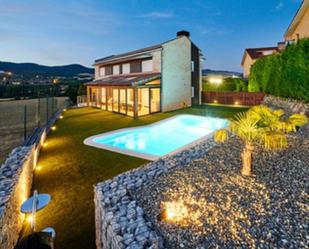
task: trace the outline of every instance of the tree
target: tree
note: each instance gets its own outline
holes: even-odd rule
[[[274,149],[281,149],[287,147],[287,133],[292,132],[296,132],[297,128],[304,125],[308,122],[308,118],[303,114],[294,114],[287,118],[283,119],[284,111],[282,110],[273,110],[266,106],[261,105],[253,107],[247,112],[237,114],[230,124],[230,132],[234,134],[240,138],[244,142],[244,146],[242,154],[242,164],[243,162],[241,173],[244,176],[251,176],[252,162],[252,153],[254,150],[255,144],[260,144],[264,146],[264,148],[269,150]],[[229,135],[229,131],[226,129],[221,129],[216,132],[215,137],[215,142],[223,142],[227,140]]]

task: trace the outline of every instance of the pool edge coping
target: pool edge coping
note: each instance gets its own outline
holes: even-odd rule
[[[144,125],[124,128],[114,130],[102,133],[88,137],[82,141],[85,145],[106,150],[113,152],[122,154],[147,160],[151,161],[155,161],[160,159],[164,159],[168,157],[178,153],[183,150],[193,147],[201,142],[206,139],[212,138],[216,130],[192,142],[180,147],[175,150],[163,156],[157,156],[150,154],[124,149],[120,149],[116,147],[102,144],[92,141],[98,137],[111,135],[120,132],[133,130],[137,128],[150,127],[167,121],[171,119],[175,119],[177,117],[184,116],[205,117],[209,117],[211,116],[206,116],[187,114],[180,114],[157,121],[156,122]],[[215,117],[210,118],[222,119],[228,121],[228,119],[221,118]],[[227,127],[222,127],[225,128]]]

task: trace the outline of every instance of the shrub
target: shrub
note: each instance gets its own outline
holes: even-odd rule
[[[297,44],[289,45],[284,51],[279,54],[271,55],[258,59],[255,64],[251,67],[248,90],[254,92],[262,91],[268,94],[281,97],[292,98],[303,100],[309,103],[309,39],[302,39]]]
[[[209,81],[204,81],[203,84],[203,91],[207,91],[226,92],[242,92],[247,91],[247,86],[246,82],[239,78],[225,78],[221,84],[210,83]]]

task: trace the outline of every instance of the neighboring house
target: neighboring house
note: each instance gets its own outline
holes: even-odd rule
[[[304,38],[309,37],[309,0],[304,0],[288,28],[284,36],[285,40],[285,41],[289,42],[292,41],[296,41],[296,42],[300,39]]]
[[[297,42],[299,39],[309,37],[309,0],[303,0],[301,5],[290,25],[284,36],[285,42],[279,42],[277,47],[257,48],[247,48],[244,53],[242,60],[241,66],[243,67],[243,77],[248,79],[250,72],[251,67],[257,59],[267,55],[273,54],[281,51],[285,49],[286,45],[291,42]]]
[[[179,31],[176,38],[160,44],[122,54],[109,56],[95,61],[95,80],[86,84],[87,88],[87,98],[88,106],[92,106],[134,117],[146,115],[153,113],[169,111],[201,103],[201,90],[202,54],[200,49],[189,39],[190,33],[185,31]]]
[[[279,51],[278,47],[266,47],[262,48],[247,48],[244,53],[242,60],[241,65],[243,68],[243,78],[247,79],[249,76],[251,67],[255,62],[258,59],[265,56],[277,53]]]

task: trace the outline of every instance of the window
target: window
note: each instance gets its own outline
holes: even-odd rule
[[[153,61],[151,60],[145,60],[143,61],[142,62],[142,72],[152,72],[153,70]]]
[[[101,107],[102,109],[106,109],[106,88],[101,88]]]
[[[113,75],[119,75],[120,73],[120,69],[119,65],[114,65],[113,68]]]
[[[105,75],[112,75],[112,68],[113,70],[112,66],[106,66],[105,69]]]
[[[126,93],[126,89],[119,89],[119,112],[125,114],[126,114],[127,106]]]
[[[191,61],[191,72],[194,72],[194,61]]]
[[[130,72],[130,64],[128,63],[124,64],[122,64],[122,74],[129,74]]]
[[[113,89],[113,111],[115,112],[119,112],[119,89]]]
[[[132,116],[133,118],[134,114],[134,90],[130,88],[128,88],[127,91],[127,114],[128,116]]]
[[[150,104],[151,109],[150,112],[152,113],[159,112],[160,110],[160,98],[161,100],[160,93],[160,88],[152,88],[150,89],[151,93],[151,106]]]
[[[106,102],[107,106],[107,110],[109,111],[112,111],[112,103],[113,97],[112,92],[112,88],[106,88],[107,100],[107,104]]]
[[[193,87],[191,87],[191,97],[194,98],[195,96],[195,88]]]
[[[99,76],[105,76],[105,67],[100,67],[99,70]]]
[[[141,116],[149,114],[150,109],[149,102],[149,88],[140,88],[142,89],[138,89],[138,116]]]
[[[130,73],[137,73],[142,71],[141,68],[142,70],[141,65],[141,61],[137,61],[135,62],[131,62],[130,65]]]

